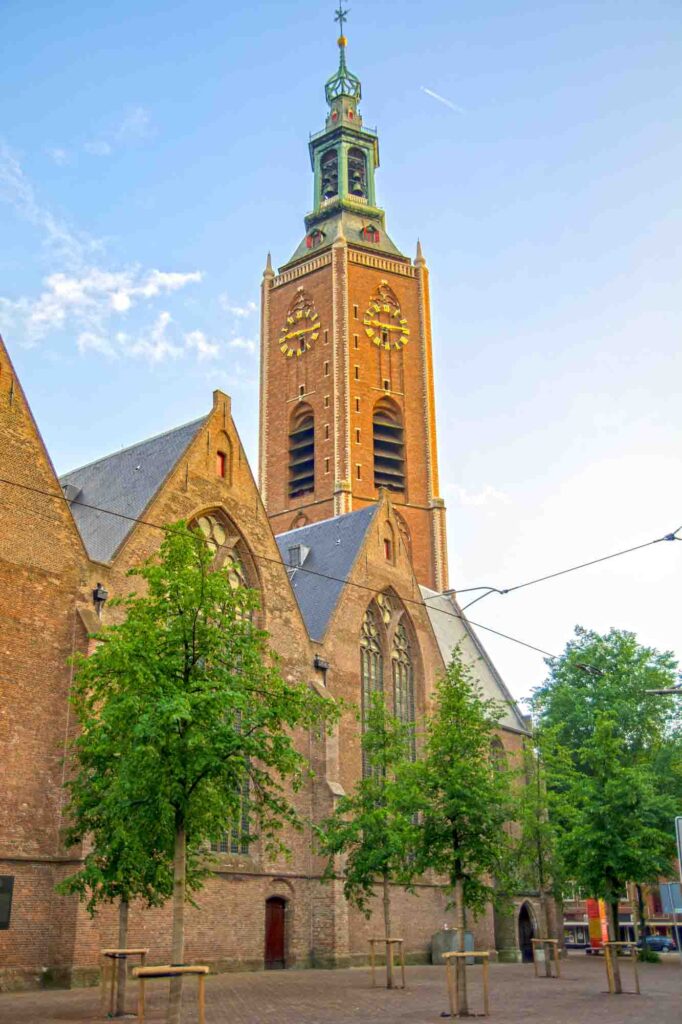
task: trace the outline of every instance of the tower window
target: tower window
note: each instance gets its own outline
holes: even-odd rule
[[[336,149],[326,151],[322,157],[320,163],[321,185],[321,196],[322,200],[330,199],[338,195],[338,155]]]
[[[305,393],[305,386],[300,384],[299,389],[299,397],[303,397]]]
[[[357,304],[356,303],[353,307],[353,315],[356,320],[359,318],[359,309]]]
[[[354,369],[354,378],[355,380],[359,380],[359,366],[355,364]]]
[[[324,332],[324,344],[328,344],[329,338],[327,329],[325,329]]]
[[[330,400],[329,395],[324,396],[324,406],[325,408],[329,408]]]
[[[361,478],[361,466],[360,464],[356,464],[356,477],[359,481]]]
[[[384,379],[383,384],[383,388],[386,392],[391,390],[390,382],[388,379]]]
[[[385,557],[387,561],[391,562],[393,561],[392,548],[392,541],[388,538],[384,538],[384,551]]]
[[[361,433],[359,428],[356,428],[355,435],[355,439],[357,444],[360,444],[361,437]]]
[[[354,348],[356,351],[359,347],[359,339],[357,334],[354,334],[353,339],[354,337]]]
[[[367,179],[366,158],[363,150],[357,147],[352,147],[348,152],[348,194],[361,198],[367,198]]]
[[[325,361],[324,366],[324,375],[327,376],[329,375],[329,362]]]
[[[404,432],[401,411],[395,403],[383,398],[375,407],[373,420],[374,484],[376,488],[384,487],[391,491],[405,491]]]
[[[327,456],[327,458],[325,458],[325,473],[328,474],[330,470],[330,460]]]
[[[329,440],[330,432],[329,424],[325,424],[325,429],[324,436],[325,440]]]
[[[380,232],[372,225],[367,225],[362,230],[362,236],[364,240],[373,243],[379,243],[380,239]]]
[[[315,473],[314,417],[311,408],[307,406],[298,410],[292,418],[289,436],[289,473],[288,492],[290,498],[296,498],[314,492]]]
[[[227,467],[227,456],[225,452],[219,451],[216,454],[216,475],[224,479],[226,477]]]
[[[321,245],[324,240],[324,233],[318,229],[316,229],[306,236],[306,246],[308,249],[315,248]]]
[[[360,399],[356,397],[355,402],[355,410],[358,414],[360,411]]]

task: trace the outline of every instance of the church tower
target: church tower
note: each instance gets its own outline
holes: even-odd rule
[[[385,214],[376,202],[375,173],[380,163],[377,131],[365,127],[360,113],[361,81],[346,67],[345,13],[340,7],[339,68],[324,87],[329,109],[324,129],[310,137],[309,148],[314,180],[313,210],[305,218],[305,236],[287,263],[275,274],[269,256],[263,277],[261,307],[260,448],[259,468],[261,491],[275,534],[376,503],[382,488],[390,494],[419,582],[439,591],[448,586],[444,503],[439,495],[428,271],[418,242],[415,262],[403,255],[387,234]]]

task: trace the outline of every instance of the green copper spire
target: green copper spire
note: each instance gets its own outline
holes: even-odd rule
[[[364,127],[358,106],[362,93],[360,80],[348,70],[346,59],[347,40],[343,32],[348,10],[339,5],[334,16],[340,27],[338,71],[326,82],[325,93],[329,108],[324,129],[312,135],[309,141],[311,164],[314,173],[313,208],[305,217],[306,236],[297,248],[286,266],[305,260],[319,250],[329,249],[338,240],[350,246],[409,262],[392,242],[386,231],[384,210],[377,206],[375,187],[375,173],[379,165],[379,144],[376,130]]]
[[[339,22],[341,34],[338,39],[339,53],[339,67],[337,71],[327,82],[325,86],[325,94],[330,108],[338,97],[345,96],[359,102],[362,94],[360,80],[347,69],[345,52],[347,43],[343,30],[344,23],[347,19],[348,11],[339,6],[335,15],[335,21]]]

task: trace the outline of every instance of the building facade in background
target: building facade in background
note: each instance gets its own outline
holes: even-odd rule
[[[305,219],[305,238],[277,274],[268,259],[262,289],[260,488],[254,479],[231,414],[230,398],[217,390],[205,416],[57,478],[5,346],[0,340],[0,770],[0,988],[45,982],[71,983],[96,977],[100,950],[116,941],[115,907],[90,918],[77,900],[56,895],[54,886],[81,864],[82,850],[64,848],[64,753],[74,730],[68,702],[71,654],[87,651],[98,624],[92,592],[101,583],[112,597],[130,591],[126,572],[159,549],[162,525],[183,518],[194,524],[230,559],[241,582],[260,593],[263,624],[288,676],[360,706],[378,686],[394,711],[407,721],[418,721],[456,644],[471,662],[486,695],[506,705],[499,739],[511,757],[518,755],[527,736],[525,721],[448,588],[444,507],[439,495],[428,277],[420,247],[413,262],[390,239],[375,193],[379,138],[361,123],[359,81],[346,67],[346,40],[341,36],[339,69],[325,86],[329,111],[324,129],[310,140],[315,206]],[[362,776],[361,736],[356,718],[347,713],[333,736],[301,735],[299,741],[316,774],[295,798],[309,829],[289,837],[292,858],[272,861],[235,826],[214,849],[216,861],[208,883],[188,913],[186,955],[221,970],[344,965],[364,962],[374,925],[347,905],[338,882],[322,884],[323,864],[313,851],[312,828]],[[428,960],[432,934],[453,920],[444,886],[431,876],[421,879],[414,894],[393,893],[393,925],[413,960]],[[501,917],[490,909],[471,925],[476,945],[518,959],[539,930],[539,901],[531,893]],[[131,909],[129,943],[149,947],[151,960],[164,961],[169,953],[171,907],[150,911]]]

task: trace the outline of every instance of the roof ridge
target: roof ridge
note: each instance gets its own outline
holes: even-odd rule
[[[378,501],[358,509],[351,510],[350,512],[342,513],[338,515],[313,522],[307,523],[302,526],[275,534],[275,538],[280,538],[319,526],[327,526],[330,524],[357,514],[370,510],[376,511],[378,507]]]
[[[64,473],[60,474],[58,478],[60,482],[67,477],[73,474],[105,462],[119,455],[124,454],[151,442],[155,441],[189,427],[198,425],[204,422],[208,419],[207,415],[196,419],[167,430],[132,444],[87,463],[76,467]]]

